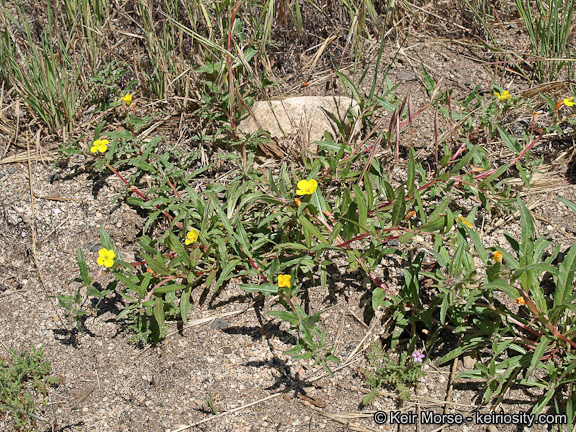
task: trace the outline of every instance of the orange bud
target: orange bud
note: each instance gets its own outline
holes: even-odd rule
[[[416,211],[411,211],[406,215],[405,219],[408,220],[415,216],[416,215]]]
[[[295,202],[298,207],[301,205],[301,202],[299,198],[297,198],[296,197]]]
[[[494,261],[498,263],[502,263],[502,253],[499,251],[495,251],[493,257]]]
[[[521,306],[524,306],[525,304],[525,300],[523,299],[525,298],[519,297],[515,299],[515,302]]]
[[[555,107],[555,111],[559,111],[558,110],[563,103],[563,100],[561,100],[557,102]]]

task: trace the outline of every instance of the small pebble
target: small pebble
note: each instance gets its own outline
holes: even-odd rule
[[[216,318],[211,324],[211,328],[214,330],[222,330],[227,328],[231,326],[226,321],[222,319]]]
[[[417,79],[417,77],[413,72],[401,70],[402,71],[400,71],[396,73],[396,77],[400,80],[405,81],[413,81]]]

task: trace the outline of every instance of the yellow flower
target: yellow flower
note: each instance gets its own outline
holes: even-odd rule
[[[132,103],[132,95],[130,94],[126,94],[125,96],[121,97],[121,99],[129,108],[131,101]]]
[[[290,283],[291,275],[283,275],[283,274],[278,276],[278,286],[281,287],[285,287],[290,288],[291,286],[291,281]]]
[[[500,101],[504,101],[510,98],[511,96],[507,90],[505,90],[501,93],[497,92],[494,92],[494,94]]]
[[[500,251],[496,251],[493,256],[493,260],[498,263],[502,263],[503,256],[501,252]]]
[[[314,179],[312,179],[308,181],[306,180],[302,180],[298,182],[297,186],[298,190],[296,191],[297,195],[309,195],[314,193],[317,188],[318,182]]]
[[[473,228],[472,224],[467,221],[464,217],[458,217],[457,219],[456,217],[456,222],[460,221],[462,223],[466,225],[470,228]]]
[[[525,304],[525,300],[523,299],[525,298],[519,297],[515,299],[515,302],[521,306],[524,306]]]
[[[563,104],[567,106],[574,106],[575,104],[574,100],[574,96],[573,96],[571,97],[570,97],[563,99]]]
[[[115,254],[113,250],[108,250],[104,248],[103,248],[99,250],[99,256],[97,260],[98,265],[102,266],[103,265],[108,268],[112,267],[114,263],[113,259],[115,258]]]
[[[105,139],[103,140],[98,139],[94,141],[90,150],[93,153],[99,152],[102,153],[106,152],[108,148],[109,141]]]
[[[185,244],[187,245],[191,244],[197,241],[199,237],[199,231],[193,228],[187,233]]]

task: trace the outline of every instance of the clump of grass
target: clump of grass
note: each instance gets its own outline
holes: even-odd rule
[[[560,59],[571,58],[569,39],[572,23],[572,17],[575,4],[575,0],[540,0],[536,1],[524,0],[515,0],[516,7],[525,24],[533,53],[536,57],[545,60],[536,62],[535,75],[539,82],[551,81],[558,78],[566,62]],[[574,75],[574,68],[571,62],[567,62],[568,76],[571,80]],[[533,5],[536,6],[533,14]]]
[[[48,23],[37,40],[30,26],[28,18],[17,2],[16,4],[18,15],[16,18],[3,6],[2,22],[0,26],[0,75],[14,87],[25,102],[48,126],[51,133],[63,128],[70,130],[77,108],[81,93],[81,59],[85,49],[82,48],[78,56],[72,56],[70,47],[71,33],[66,40],[56,30],[55,18],[48,3],[46,10]],[[20,44],[20,35],[25,40]]]

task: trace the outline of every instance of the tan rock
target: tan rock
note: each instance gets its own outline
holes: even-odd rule
[[[238,128],[243,133],[253,134],[260,129],[270,132],[272,138],[281,138],[296,134],[300,137],[302,146],[312,152],[316,153],[316,146],[313,142],[323,140],[324,131],[329,131],[334,137],[338,136],[336,123],[331,118],[332,113],[340,121],[345,123],[347,110],[351,108],[358,111],[358,103],[349,97],[329,96],[304,96],[287,98],[281,100],[263,101],[257,101],[252,108],[253,117],[249,116],[241,121]]]
[[[467,354],[463,357],[463,361],[464,369],[469,370],[474,369],[475,366],[478,360],[478,354],[477,350],[473,350]]]

